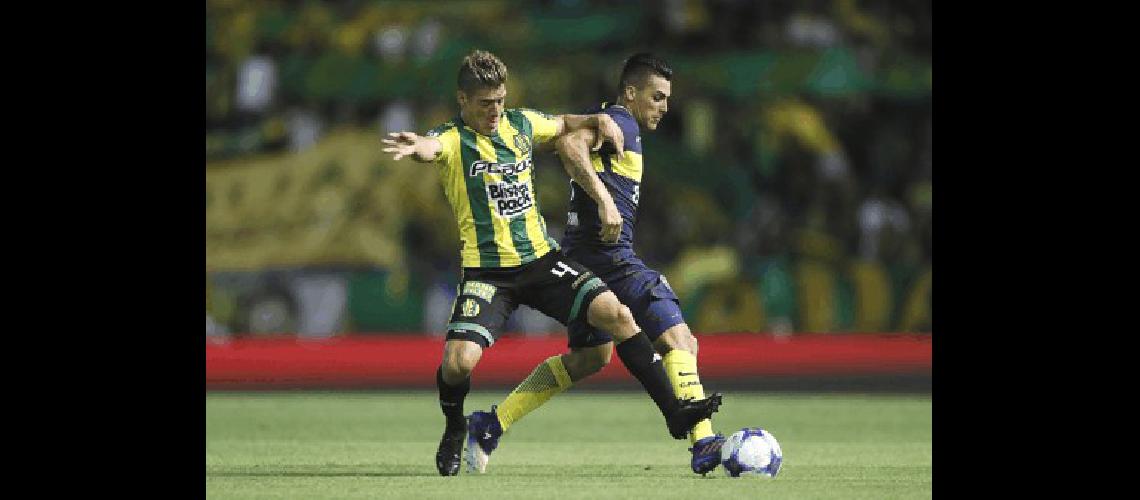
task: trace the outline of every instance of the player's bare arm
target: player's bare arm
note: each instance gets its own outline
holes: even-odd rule
[[[387,146],[381,151],[393,154],[393,160],[397,161],[406,156],[410,156],[418,162],[433,162],[442,150],[442,145],[439,140],[433,137],[423,136],[410,132],[389,132],[390,138],[380,141]]]
[[[560,137],[555,142],[555,148],[562,159],[562,163],[569,176],[578,183],[597,204],[601,228],[600,235],[601,241],[608,243],[616,242],[621,234],[623,221],[620,213],[609,192],[595,172],[590,162],[588,145],[596,143],[597,134],[591,129],[583,129]]]
[[[582,130],[592,130],[597,132],[591,144],[591,151],[598,151],[604,142],[609,142],[614,145],[619,159],[623,157],[624,147],[624,135],[618,126],[609,115],[602,113],[588,115],[561,115],[556,118],[560,121],[558,137]]]

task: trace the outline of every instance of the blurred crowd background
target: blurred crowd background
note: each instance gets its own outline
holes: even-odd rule
[[[666,58],[675,70],[670,110],[657,131],[642,133],[646,164],[634,248],[649,265],[664,272],[680,297],[687,321],[699,335],[742,330],[787,335],[804,332],[931,332],[932,147],[931,2],[872,0],[760,1],[733,0],[361,1],[206,1],[206,292],[207,336],[296,334],[318,337],[356,333],[418,332],[442,336],[459,278],[457,228],[432,166],[409,161],[393,162],[380,151],[379,137],[399,129],[423,132],[455,116],[455,77],[460,59],[476,47],[496,53],[510,68],[507,106],[570,114],[613,99],[623,58],[646,49]],[[569,195],[568,178],[555,156],[536,157],[536,191],[552,237],[561,238]],[[512,333],[540,335],[565,331],[560,324],[526,307],[508,325]]]

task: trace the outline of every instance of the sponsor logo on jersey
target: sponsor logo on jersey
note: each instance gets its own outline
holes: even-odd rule
[[[527,158],[523,160],[515,163],[502,163],[492,162],[485,160],[479,160],[472,163],[469,168],[469,176],[473,177],[484,173],[495,174],[513,175],[518,174],[528,169],[532,166],[532,158]]]
[[[477,281],[469,281],[463,284],[463,288],[462,295],[468,295],[478,297],[490,303],[497,288],[493,285]]]
[[[529,182],[499,182],[486,185],[489,202],[503,217],[513,217],[523,213],[535,205]]]
[[[571,226],[575,226],[579,225],[578,216],[578,212],[569,212],[567,216],[567,225]]]

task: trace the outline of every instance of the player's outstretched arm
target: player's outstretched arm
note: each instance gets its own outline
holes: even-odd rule
[[[601,227],[600,237],[603,242],[612,243],[617,241],[620,236],[622,228],[622,217],[610,193],[596,174],[589,159],[589,145],[601,142],[596,140],[597,135],[592,129],[583,129],[576,132],[561,136],[555,142],[555,148],[562,160],[563,167],[571,178],[580,185],[597,204]]]
[[[433,137],[420,136],[412,132],[393,132],[388,134],[390,138],[380,141],[387,146],[381,151],[393,154],[393,160],[397,161],[406,156],[410,156],[415,160],[421,162],[433,162],[442,150],[442,145],[439,140]]]
[[[590,145],[592,151],[598,151],[604,142],[609,142],[614,145],[618,159],[622,158],[624,154],[624,135],[622,131],[609,115],[602,113],[588,115],[561,115],[557,117],[561,122],[558,137],[582,130],[591,130],[596,132]]]

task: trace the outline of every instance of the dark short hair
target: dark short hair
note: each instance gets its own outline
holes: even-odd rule
[[[642,52],[629,57],[624,64],[619,81],[619,89],[623,89],[627,86],[632,85],[639,88],[645,84],[650,74],[656,74],[668,81],[672,79],[673,71],[665,61],[647,52]]]
[[[468,92],[480,87],[497,87],[506,82],[508,73],[506,66],[494,55],[487,51],[475,50],[464,58],[458,73],[458,88],[464,92]]]

